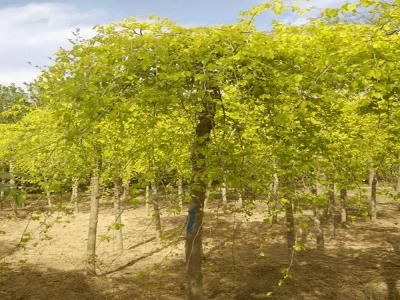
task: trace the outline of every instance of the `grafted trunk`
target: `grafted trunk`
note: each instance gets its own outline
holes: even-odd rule
[[[341,221],[342,225],[347,222],[347,206],[348,196],[347,189],[341,189],[340,191],[341,215]]]
[[[122,218],[121,216],[122,212],[120,207],[121,185],[121,181],[119,178],[115,178],[117,179],[114,179],[114,191],[113,202],[115,219],[114,222],[114,231],[115,243],[117,250],[121,251],[123,250],[123,246],[122,225]]]
[[[223,180],[221,188],[221,194],[222,202],[223,204],[227,204],[227,187],[226,176],[223,176]]]
[[[181,179],[179,179],[178,184],[178,199],[180,208],[183,209],[183,184]]]
[[[369,209],[370,207],[370,216],[371,222],[376,222],[377,218],[376,200],[377,194],[377,180],[376,171],[375,169],[371,169],[370,172],[371,183],[370,202]]]
[[[285,196],[286,200],[289,200],[284,204],[285,212],[286,225],[287,237],[287,245],[289,250],[292,250],[296,243],[296,236],[295,221],[294,216],[293,201],[289,198],[291,197]]]
[[[96,241],[98,218],[98,213],[100,193],[99,186],[100,169],[98,165],[93,172],[91,180],[91,188],[90,209],[89,224],[87,246],[87,257],[86,270],[87,274],[94,275],[96,274]]]
[[[203,100],[202,106],[202,110],[197,116],[198,120],[195,131],[195,136],[192,147],[191,159],[192,167],[191,194],[191,198],[188,209],[188,218],[186,230],[186,240],[185,245],[186,267],[187,289],[187,298],[191,300],[198,300],[203,299],[202,266],[202,233],[203,225],[204,205],[206,190],[206,176],[207,168],[206,161],[207,157],[206,153],[210,138],[210,134],[213,127],[215,111],[215,100],[221,101],[221,92],[216,88],[208,89],[209,97]]]
[[[154,181],[152,184],[152,197],[153,211],[153,215],[155,222],[156,236],[156,240],[159,244],[161,240],[162,229],[161,226],[161,219],[159,205],[158,188]]]
[[[78,204],[78,196],[79,182],[79,178],[77,177],[73,177],[72,180],[72,189],[71,198],[71,202],[74,206],[74,212],[77,213],[78,213],[79,209]]]
[[[150,196],[150,189],[149,185],[146,185],[145,192],[145,202],[146,212],[148,216],[150,212],[149,202]]]
[[[204,209],[206,209],[209,201],[212,187],[212,181],[210,180],[207,185],[207,186],[205,194]]]

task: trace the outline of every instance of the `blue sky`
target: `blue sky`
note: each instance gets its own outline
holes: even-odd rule
[[[0,39],[2,43],[0,50],[0,84],[8,84],[14,82],[19,85],[33,80],[40,72],[34,65],[44,65],[49,64],[49,58],[60,46],[68,48],[68,38],[72,37],[71,32],[78,26],[84,36],[89,36],[94,33],[91,28],[95,25],[116,21],[129,16],[138,16],[145,17],[153,14],[169,18],[183,25],[191,26],[202,25],[209,25],[235,22],[236,18],[241,10],[249,9],[256,4],[262,3],[262,0],[89,0],[49,1],[37,0],[33,1],[21,0],[0,0]],[[346,0],[311,0],[302,5],[312,6],[319,8],[333,7],[343,4]],[[267,27],[271,20],[269,15],[263,15],[257,23],[262,27]],[[287,15],[281,17],[289,21],[298,21],[295,16]]]

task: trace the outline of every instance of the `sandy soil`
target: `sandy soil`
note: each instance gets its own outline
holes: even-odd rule
[[[271,226],[263,221],[265,208],[260,204],[252,216],[246,217],[240,213],[223,213],[222,209],[213,207],[207,211],[204,232],[204,286],[207,299],[352,299],[356,300],[371,299],[400,299],[400,212],[395,204],[380,197],[378,204],[378,221],[375,225],[362,217],[335,232],[335,238],[332,234],[326,233],[326,250],[316,251],[312,227],[306,227],[309,222],[307,216],[297,219],[304,228],[301,235],[305,250],[297,253],[292,262],[285,245],[283,224]],[[162,218],[164,231],[168,237],[160,245],[155,242],[154,223],[143,207],[125,207],[123,218],[124,252],[116,251],[113,241],[113,230],[109,229],[113,219],[111,204],[103,203],[99,217],[98,242],[98,277],[85,276],[83,270],[87,237],[88,207],[82,203],[82,212],[76,215],[67,215],[57,212],[47,216],[43,213],[38,220],[29,220],[33,209],[28,207],[20,214],[26,216],[18,219],[10,216],[10,211],[4,209],[0,215],[0,299],[184,299],[185,283],[184,277],[183,242],[182,236],[186,218],[185,214],[175,215],[164,210]],[[290,277],[278,285],[283,276],[283,270],[290,267]],[[20,244],[22,232],[27,233]]]

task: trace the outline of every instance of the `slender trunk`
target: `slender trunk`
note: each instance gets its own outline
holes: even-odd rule
[[[2,181],[1,185],[0,198],[0,209],[3,209],[4,193],[3,187],[4,183]]]
[[[149,203],[150,193],[150,189],[149,185],[146,185],[145,194],[145,200],[146,214],[149,215],[150,211]]]
[[[213,127],[215,111],[215,104],[214,100],[221,101],[221,94],[218,88],[212,88],[207,98],[203,100],[202,106],[202,110],[198,115],[198,120],[195,131],[195,135],[192,147],[191,159],[192,167],[191,192],[191,199],[189,205],[186,232],[185,252],[186,262],[187,298],[191,300],[199,300],[203,299],[202,267],[202,236],[204,208],[206,189],[207,166],[206,161],[207,157],[206,153],[210,138],[210,134]]]
[[[152,201],[154,214],[153,216],[155,220],[156,238],[156,240],[159,244],[161,240],[162,229],[161,226],[161,221],[159,205],[158,189],[154,181],[152,184]]]
[[[396,185],[396,190],[399,194],[400,192],[400,164],[398,167],[398,171]]]
[[[342,225],[347,222],[347,206],[348,196],[347,189],[342,189],[340,190],[341,210],[341,221]]]
[[[314,217],[313,215],[315,233],[317,248],[317,249],[321,250],[324,249],[324,230],[321,224],[321,210],[317,205],[314,209]],[[317,182],[316,187],[313,191],[316,196],[319,197],[324,194],[323,193],[323,188],[321,187],[323,186],[318,183]]]
[[[123,250],[123,246],[122,225],[122,218],[121,216],[122,212],[120,208],[121,183],[121,179],[117,178],[115,179],[114,180],[114,193],[113,202],[115,218],[114,225],[115,225],[114,230],[115,243],[117,248],[117,250],[121,251]]]
[[[206,209],[210,198],[210,195],[212,187],[212,181],[210,180],[207,185],[205,196],[204,207],[204,209]]]
[[[321,250],[324,249],[324,233],[323,229],[321,225],[320,216],[320,210],[317,206],[315,209],[314,207],[314,223],[315,233],[316,237],[317,249]]]
[[[14,169],[13,164],[11,161],[9,164],[9,173],[10,177],[9,184],[10,187],[8,187],[16,192],[16,183],[14,173]],[[17,197],[15,194],[12,198],[11,202],[11,206],[13,210],[15,217],[18,217],[18,208]]]
[[[243,207],[243,199],[242,194],[240,191],[238,194],[238,203],[239,207]]]
[[[129,194],[130,187],[129,180],[124,180],[122,184],[122,194],[120,198],[120,202],[123,203],[128,200],[130,195]]]
[[[179,179],[178,184],[178,199],[180,208],[183,209],[183,184],[181,179]]]
[[[47,201],[48,207],[52,208],[50,207],[52,207],[51,194],[51,193],[48,188],[45,188],[46,199]]]
[[[74,206],[74,210],[75,214],[78,213],[79,209],[78,204],[78,196],[79,182],[79,178],[77,177],[73,177],[72,180],[72,189],[71,198],[71,202]]]
[[[287,236],[287,245],[289,250],[292,250],[296,243],[296,237],[295,222],[293,208],[293,201],[288,199],[290,197],[286,196],[285,199],[289,201],[284,205],[285,211],[286,224]]]
[[[396,184],[396,192],[400,194],[400,163],[398,166],[398,172],[396,178],[397,179]],[[400,203],[399,201],[398,208],[400,211]]]
[[[371,188],[372,186],[372,182],[375,176],[375,172],[376,172],[375,168],[371,168],[369,171],[368,183]]]
[[[223,204],[227,204],[227,186],[226,177],[224,174],[223,179],[223,180],[221,188],[221,194],[222,202]]]
[[[376,172],[375,168],[370,170],[371,184],[370,203],[370,217],[372,222],[376,222],[377,218],[376,200],[377,194],[377,179]]]
[[[335,220],[336,204],[335,188],[335,184],[330,184],[327,192],[328,204],[328,216],[327,214],[328,220],[328,224],[329,230],[333,238],[335,238],[336,230]]]
[[[94,275],[96,274],[96,239],[98,219],[98,213],[100,193],[99,186],[100,169],[98,165],[94,171],[91,180],[91,188],[90,209],[89,224],[87,246],[87,259],[86,270],[87,274]]]
[[[279,182],[279,178],[277,174],[276,173],[272,175],[274,179],[272,186],[272,195],[271,199],[273,204],[272,209],[272,218],[271,223],[274,224],[278,224],[278,212],[279,198],[278,194]]]

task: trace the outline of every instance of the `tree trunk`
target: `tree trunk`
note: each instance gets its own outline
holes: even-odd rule
[[[279,197],[278,193],[279,185],[279,178],[277,174],[276,173],[272,175],[274,180],[272,186],[272,195],[271,199],[273,204],[272,207],[272,218],[271,223],[274,224],[278,224],[278,213]]]
[[[150,194],[150,189],[149,185],[146,185],[145,194],[145,202],[146,212],[148,216],[150,212],[149,202]]]
[[[315,209],[314,207],[314,223],[315,233],[316,237],[317,249],[321,250],[324,249],[324,233],[323,229],[321,225],[320,216],[320,209],[316,207]]]
[[[124,180],[122,184],[122,194],[120,198],[120,202],[123,203],[129,199],[130,195],[130,186],[129,181],[131,180]]]
[[[238,194],[238,203],[239,207],[243,207],[243,199],[242,194],[240,191]]]
[[[188,209],[188,215],[186,231],[185,253],[186,261],[187,297],[189,300],[198,300],[203,299],[202,266],[202,236],[205,194],[206,194],[206,180],[207,174],[206,153],[210,138],[210,134],[213,127],[215,111],[215,104],[214,100],[221,100],[221,94],[218,88],[212,88],[207,91],[209,97],[203,100],[202,106],[202,110],[197,116],[198,120],[195,131],[195,135],[192,147],[191,159],[192,167],[191,192],[191,198]]]
[[[335,238],[336,230],[335,218],[336,206],[335,186],[335,184],[330,184],[327,192],[328,204],[328,216],[327,214],[328,220],[328,224],[329,230],[333,238]]]
[[[204,209],[206,209],[208,204],[211,192],[212,186],[212,181],[210,180],[207,185],[205,196],[204,207]]]
[[[121,183],[121,179],[117,178],[115,179],[114,180],[114,193],[113,202],[115,218],[114,225],[115,225],[114,230],[115,243],[117,250],[121,251],[123,250],[123,246],[122,225],[122,218],[121,216],[122,212],[120,208]]]
[[[9,164],[9,173],[10,177],[9,182],[10,189],[15,190],[15,194],[16,193],[16,183],[14,173],[14,169],[13,164],[11,161]],[[15,217],[18,217],[18,206],[16,194],[12,198],[11,202],[11,206],[13,210]]]
[[[0,209],[3,209],[4,193],[4,190],[1,190],[0,193]],[[3,184],[4,183],[0,184],[3,185]]]
[[[398,167],[397,181],[396,184],[396,190],[399,194],[400,192],[400,164]]]
[[[96,274],[96,239],[98,219],[98,213],[100,193],[99,186],[100,169],[99,164],[94,171],[91,180],[91,189],[90,208],[89,225],[87,245],[87,259],[86,270],[87,274],[94,275]]]
[[[286,223],[287,237],[287,245],[289,250],[292,250],[296,243],[296,235],[295,224],[293,208],[293,201],[287,196],[285,197],[288,202],[284,204],[285,212]]]
[[[396,182],[396,188],[395,186],[396,192],[400,194],[400,163],[398,166],[398,172],[396,177],[397,181]],[[400,211],[400,200],[398,203],[398,208]]]
[[[52,206],[51,195],[51,193],[48,188],[45,188],[45,191],[47,203],[49,208],[53,207]]]
[[[375,172],[376,172],[375,168],[371,168],[369,171],[369,175],[368,182],[369,186],[372,187],[372,183],[373,179],[375,176]]]
[[[370,216],[371,222],[376,222],[377,218],[376,200],[377,194],[377,179],[376,172],[375,168],[370,170],[371,184],[370,203]]]
[[[340,191],[341,209],[341,223],[342,225],[347,222],[347,206],[348,196],[347,189],[341,189]]]
[[[180,208],[183,209],[183,184],[181,179],[179,179],[178,184],[178,199]]]
[[[321,224],[321,210],[317,205],[314,209],[314,218],[313,216],[314,224],[315,235],[316,239],[317,249],[321,250],[324,249],[324,230]],[[315,188],[313,192],[314,192],[315,195],[319,197],[319,196],[323,195],[323,188],[321,184],[317,183]]]
[[[221,194],[222,202],[223,204],[227,204],[227,186],[226,177],[224,174],[223,179],[223,180],[221,188]]]
[[[79,209],[78,204],[78,196],[79,182],[79,178],[77,177],[73,177],[72,180],[72,189],[71,198],[71,202],[74,206],[74,210],[75,214],[78,213]]]
[[[153,216],[155,220],[156,238],[157,243],[160,243],[161,239],[162,230],[161,225],[161,219],[159,205],[158,189],[154,181],[152,183],[152,196],[153,212]]]

